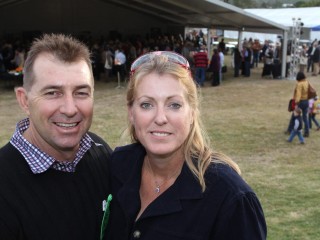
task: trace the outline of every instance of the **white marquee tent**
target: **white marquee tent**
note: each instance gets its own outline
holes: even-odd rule
[[[299,17],[304,25],[303,26],[305,34],[304,34],[302,39],[307,39],[312,41],[314,38],[320,39],[320,7],[309,7],[307,8],[291,8],[269,9],[244,9],[244,11],[260,17],[260,18],[275,22],[284,26],[289,27],[293,27],[293,19],[298,19]],[[266,34],[267,35],[260,34],[259,36],[263,38],[269,39],[276,38],[276,35]],[[248,34],[243,34],[244,37],[248,36]]]
[[[292,18],[301,18],[302,22],[304,23],[304,27],[308,28],[312,28],[316,26],[320,25],[320,7],[310,7],[306,8],[291,8],[269,9],[245,9],[245,11],[253,14],[265,19],[277,22],[279,24],[281,24],[288,27],[292,26]]]

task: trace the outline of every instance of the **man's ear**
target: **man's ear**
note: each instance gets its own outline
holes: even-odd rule
[[[28,100],[27,91],[22,87],[16,87],[15,90],[16,98],[18,102],[20,107],[28,116],[30,115],[29,108],[29,104]]]

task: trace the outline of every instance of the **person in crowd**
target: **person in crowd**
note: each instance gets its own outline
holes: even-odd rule
[[[241,65],[242,57],[238,47],[238,45],[236,45],[235,49],[234,47],[233,57],[234,73],[234,77],[239,77],[239,73]]]
[[[196,81],[198,85],[198,86],[203,87],[204,85],[205,80],[206,76],[206,72],[208,65],[208,55],[205,48],[205,44],[200,47],[200,50],[194,54],[193,59],[194,57],[195,75]]]
[[[101,63],[102,59],[101,57],[100,48],[98,44],[96,43],[94,44],[93,45],[91,51],[91,61],[93,73],[94,79],[95,80],[99,81],[100,79],[101,67]]]
[[[182,55],[187,59],[190,64],[190,67],[193,68],[194,66],[194,61],[193,57],[194,53],[194,43],[192,41],[188,40],[185,40],[182,48],[181,55]]]
[[[315,46],[316,40],[314,40],[309,47],[307,51],[308,61],[307,67],[307,71],[308,73],[311,69],[311,72],[313,72],[313,56],[315,49],[314,44]]]
[[[259,56],[261,62],[262,61],[264,64],[265,62],[265,53],[266,51],[269,47],[270,42],[269,40],[265,40],[264,43],[264,44],[261,49],[261,52]]]
[[[102,202],[106,200],[110,192],[109,185],[109,158],[112,152],[108,144],[95,134],[88,132],[92,121],[94,82],[89,49],[79,41],[69,36],[58,34],[46,34],[34,41],[28,54],[24,67],[23,86],[16,88],[16,95],[19,105],[26,114],[26,118],[17,123],[16,129],[10,141],[0,149],[0,239],[7,240],[44,240],[58,239],[65,240],[76,239],[80,240],[99,239],[100,235],[100,228],[103,216]]]
[[[20,46],[16,48],[14,57],[11,61],[13,65],[13,66],[16,70],[18,68],[23,69],[25,58],[25,53],[23,47]]]
[[[220,59],[220,70],[219,75],[220,83],[221,83],[223,78],[222,69],[224,67],[226,67],[225,64],[224,58],[225,60],[224,51],[222,49],[218,48],[218,51]]]
[[[318,47],[318,42],[315,42],[313,46],[314,47],[314,51],[312,56],[313,70],[312,76],[318,76],[319,72],[320,55],[320,47]]]
[[[135,46],[129,41],[127,41],[128,49],[128,58],[127,56],[128,61],[126,61],[130,64],[136,59],[138,55],[137,56],[137,51]]]
[[[225,53],[226,49],[226,45],[224,41],[224,38],[221,38],[220,42],[218,44],[218,49],[219,49],[223,52],[221,53]]]
[[[259,58],[260,52],[262,48],[258,38],[253,41],[252,47],[253,57],[253,66],[251,67],[258,67],[259,62]]]
[[[302,116],[304,127],[304,137],[309,137],[309,131],[308,110],[309,106],[308,95],[308,87],[309,83],[306,78],[305,74],[302,72],[298,72],[296,78],[297,82],[294,91],[293,97],[297,106],[302,110]],[[294,121],[293,120],[294,114],[292,114],[289,123],[287,130],[285,133],[290,134],[293,129],[294,125]]]
[[[167,239],[239,239],[266,239],[267,229],[262,207],[256,195],[247,183],[240,177],[240,169],[236,163],[224,154],[215,152],[210,146],[209,139],[205,136],[200,117],[198,91],[189,69],[189,65],[186,59],[172,52],[153,52],[139,58],[131,65],[131,75],[127,92],[128,119],[129,124],[128,129],[133,142],[132,144],[116,148],[111,159],[112,186],[113,196],[107,234],[107,240],[146,239],[160,240]]]
[[[104,66],[106,78],[107,82],[111,76],[113,66],[114,58],[113,60],[114,56],[114,55],[110,46],[106,46],[105,53],[105,62]]]
[[[316,129],[318,132],[320,129],[320,125],[316,118],[316,115],[319,114],[320,114],[320,101],[318,97],[319,96],[315,96],[315,98],[313,98],[309,99],[309,127],[311,130],[313,121],[317,128]]]
[[[121,46],[118,46],[115,52],[114,66],[117,73],[118,74],[120,75],[120,80],[123,81],[125,80],[126,72],[126,55],[125,55]]]
[[[2,45],[1,52],[3,60],[3,63],[6,70],[12,70],[16,68],[12,60],[14,59],[15,53],[14,49],[13,48],[12,43],[8,42],[7,42]]]
[[[266,50],[265,49],[264,58],[264,65],[262,73],[262,77],[266,76],[268,77],[272,77],[272,70],[273,62],[274,50],[273,46],[269,44]]]
[[[252,52],[251,47],[248,42],[244,42],[243,44],[242,55],[242,65],[243,63],[242,71],[242,75],[246,77],[250,77],[251,71],[250,72],[251,64]]]
[[[298,137],[301,145],[305,143],[304,139],[302,135],[302,119],[301,114],[302,110],[298,107],[296,107],[293,112],[292,118],[293,124],[293,128],[289,137],[287,141],[290,142],[292,142],[295,136],[299,136]]]
[[[213,73],[212,76],[212,80],[211,85],[214,86],[219,86],[220,84],[220,71],[221,67],[220,58],[219,54],[218,49],[215,48],[213,51],[213,55],[212,55],[209,67],[209,70]]]
[[[280,61],[282,54],[282,47],[280,42],[276,42],[276,45],[274,49],[273,56],[272,73],[273,80],[274,79],[280,79],[281,77],[281,59]]]
[[[306,74],[307,67],[308,61],[307,50],[307,46],[308,45],[304,44],[303,43],[302,48],[299,54],[299,66],[300,70],[298,71],[304,72]]]

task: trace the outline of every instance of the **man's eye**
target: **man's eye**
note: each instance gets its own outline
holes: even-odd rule
[[[90,94],[89,93],[84,91],[79,91],[81,92],[77,92],[76,95],[81,96],[85,97],[83,96],[89,96]]]
[[[153,106],[149,103],[141,103],[141,105],[140,106],[144,109],[148,109],[152,107]]]
[[[50,96],[58,96],[59,94],[59,92],[55,91],[49,91],[45,93],[45,95]]]

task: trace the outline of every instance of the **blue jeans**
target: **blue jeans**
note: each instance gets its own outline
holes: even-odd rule
[[[256,66],[254,67],[258,67],[259,59],[259,52],[254,52],[253,55],[253,67]]]
[[[195,75],[196,73],[196,80],[199,86],[203,86],[204,85],[206,70],[207,69],[198,67],[196,69]]]
[[[244,62],[245,66],[244,64],[245,74],[244,72],[245,77],[250,77],[250,62],[248,61],[246,61]]]
[[[298,107],[301,108],[302,112],[302,117],[304,124],[304,134],[309,134],[309,126],[308,115],[309,105],[308,100],[300,100]]]
[[[319,123],[316,118],[316,114],[312,113],[309,113],[309,129],[313,128],[312,127],[312,120],[318,128],[320,127]]]
[[[297,130],[292,130],[290,135],[288,139],[288,142],[292,142],[292,141],[297,134],[298,137],[300,142],[304,142],[304,139],[302,135],[301,131]]]

